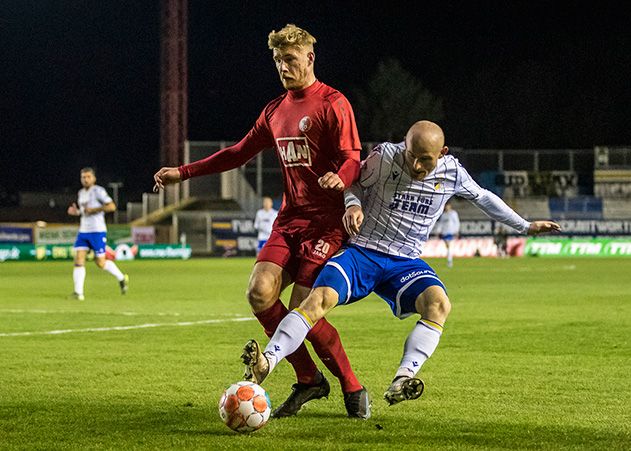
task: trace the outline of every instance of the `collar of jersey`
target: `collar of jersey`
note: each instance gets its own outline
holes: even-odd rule
[[[313,84],[301,90],[288,90],[288,98],[293,101],[297,100],[301,100],[310,95],[318,89],[322,84],[320,81],[316,80]]]

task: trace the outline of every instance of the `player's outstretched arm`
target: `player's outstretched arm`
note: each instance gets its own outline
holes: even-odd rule
[[[562,231],[560,225],[552,221],[535,221],[530,224],[527,233],[529,235],[536,235],[545,233],[556,232]]]
[[[180,174],[178,167],[164,167],[154,174],[154,183],[153,191],[157,192],[162,189],[167,185],[178,183],[182,180]]]
[[[347,208],[343,217],[343,224],[347,232],[350,236],[354,236],[358,234],[364,219],[364,215],[361,206],[357,205],[352,205]]]

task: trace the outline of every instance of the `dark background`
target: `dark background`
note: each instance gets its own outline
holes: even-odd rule
[[[363,86],[382,58],[395,57],[444,103],[444,126],[448,145],[472,148],[589,148],[595,145],[631,145],[631,33],[623,2],[504,1],[379,3],[326,1],[314,2],[224,2],[189,0],[189,137],[193,140],[239,139],[246,133],[266,103],[283,92],[267,48],[267,33],[292,21],[316,36],[316,76],[353,99],[354,90]],[[4,190],[36,190],[79,189],[79,168],[89,165],[97,167],[99,182],[123,181],[122,200],[138,200],[140,193],[151,188],[153,175],[159,165],[159,1],[4,0],[0,16],[0,84],[2,88],[0,107],[0,165]]]

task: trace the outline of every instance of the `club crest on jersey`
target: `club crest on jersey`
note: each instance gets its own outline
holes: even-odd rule
[[[299,122],[299,130],[302,132],[306,132],[310,130],[313,124],[311,118],[308,116],[304,116]]]
[[[312,166],[310,150],[306,137],[288,137],[286,138],[277,138],[276,141],[278,153],[281,160],[285,167],[304,166]]]

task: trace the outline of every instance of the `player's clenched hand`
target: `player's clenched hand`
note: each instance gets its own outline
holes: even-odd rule
[[[363,222],[364,216],[363,211],[361,207],[357,205],[352,205],[346,209],[345,213],[343,217],[343,224],[346,230],[350,236],[354,236],[358,234],[361,226]]]
[[[179,171],[177,167],[164,167],[154,174],[154,178],[155,184],[153,188],[154,192],[158,192],[160,189],[164,189],[166,185],[177,183],[181,180]]]
[[[337,191],[341,191],[345,189],[345,186],[340,177],[335,173],[331,172],[327,172],[326,174],[318,179],[318,182],[321,187],[325,189],[332,189]]]
[[[536,235],[544,233],[555,232],[560,232],[561,228],[559,224],[551,221],[535,221],[531,223],[531,224],[528,230],[528,235]]]
[[[68,208],[67,211],[68,214],[74,216],[80,216],[80,211],[76,203],[73,202]]]

